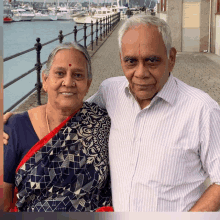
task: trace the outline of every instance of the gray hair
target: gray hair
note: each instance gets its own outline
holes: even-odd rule
[[[165,21],[155,16],[143,15],[136,15],[126,20],[119,30],[118,34],[119,48],[121,53],[122,39],[125,33],[129,28],[142,24],[150,24],[158,27],[158,30],[161,34],[166,48],[167,54],[168,59],[169,57],[170,50],[172,46],[172,40],[170,27],[168,25]]]
[[[88,78],[91,79],[92,79],[91,63],[91,59],[86,49],[80,44],[76,42],[67,42],[60,44],[54,48],[50,54],[46,63],[46,67],[44,71],[45,75],[47,75],[48,77],[53,61],[55,56],[58,51],[66,49],[75,49],[83,53],[84,57],[85,57],[87,62],[87,66]]]

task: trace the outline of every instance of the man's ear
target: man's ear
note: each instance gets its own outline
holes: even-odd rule
[[[169,62],[168,64],[169,72],[172,72],[173,69],[175,64],[176,58],[176,54],[177,52],[175,48],[173,46],[170,50],[170,55],[168,63]]]
[[[48,77],[45,73],[45,71],[42,71],[42,83],[43,81],[42,85],[43,83],[43,88],[46,93],[47,91],[47,87],[46,82]]]

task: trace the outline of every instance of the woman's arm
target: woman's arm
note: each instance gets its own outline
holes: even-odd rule
[[[12,184],[4,182],[3,185],[3,199],[4,205],[3,203],[4,208],[4,212],[9,212],[10,210],[13,199],[14,185],[15,184]],[[2,203],[1,206],[2,208]]]

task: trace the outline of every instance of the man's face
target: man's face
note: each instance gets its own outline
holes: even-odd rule
[[[169,72],[171,72],[175,63],[176,51],[173,47],[170,52],[170,59],[168,59],[165,45],[163,41],[162,36],[159,32],[157,27],[150,25],[142,25],[142,24],[129,29],[125,33],[122,39],[122,45],[120,57],[121,57],[121,64],[125,75],[129,82],[130,89],[133,94],[140,105],[142,109],[150,104],[151,99],[161,90],[163,86],[166,82],[169,76]]]

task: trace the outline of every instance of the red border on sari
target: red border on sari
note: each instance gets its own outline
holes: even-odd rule
[[[26,163],[29,159],[30,158],[42,148],[50,139],[54,137],[65,124],[81,109],[79,109],[65,119],[63,122],[47,135],[36,143],[28,152],[21,161],[18,166],[16,170],[16,174],[17,173],[21,166]],[[15,186],[14,192],[13,203],[12,201],[10,212],[18,212],[18,210],[16,206],[17,198],[18,189]]]

